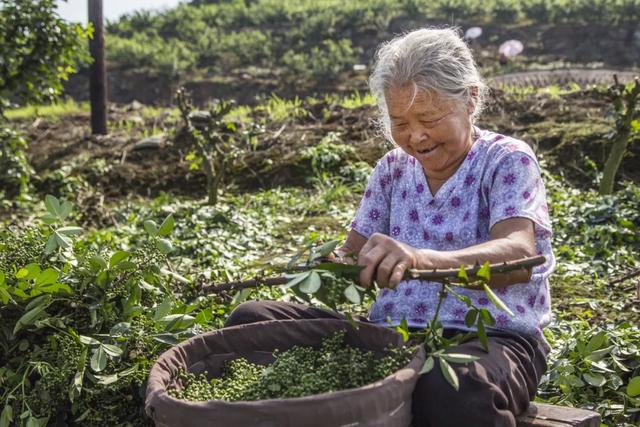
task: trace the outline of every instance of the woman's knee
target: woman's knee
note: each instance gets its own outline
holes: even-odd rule
[[[268,302],[262,301],[246,301],[237,306],[231,313],[229,317],[225,323],[225,327],[233,326],[256,322],[265,320],[269,320],[267,306]]]

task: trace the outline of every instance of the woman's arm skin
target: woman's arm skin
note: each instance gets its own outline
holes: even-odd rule
[[[516,260],[536,254],[533,222],[526,218],[509,218],[495,224],[490,231],[491,240],[480,244],[453,251],[438,251],[427,249],[417,249],[379,233],[374,234],[368,240],[357,232],[351,230],[344,245],[335,252],[341,257],[350,252],[358,254],[358,264],[366,266],[360,274],[360,281],[363,286],[370,286],[375,275],[378,286],[394,288],[401,280],[407,268],[414,268],[424,270],[432,269],[457,268],[461,265],[471,265],[488,261],[492,263]],[[529,281],[530,273],[523,270],[493,275],[489,283],[492,288],[502,288],[513,284]]]

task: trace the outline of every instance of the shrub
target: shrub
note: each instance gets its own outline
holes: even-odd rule
[[[5,198],[12,199],[25,192],[28,188],[29,180],[33,172],[26,155],[27,144],[24,138],[16,131],[8,127],[0,127],[0,199]]]
[[[282,62],[287,68],[285,72],[290,75],[295,74],[297,78],[302,80],[307,79],[325,83],[332,81],[341,73],[352,68],[356,61],[356,55],[360,55],[361,49],[352,47],[350,39],[342,39],[336,42],[332,40],[325,40],[321,47],[313,47],[309,53],[297,52],[290,50],[283,55]]]

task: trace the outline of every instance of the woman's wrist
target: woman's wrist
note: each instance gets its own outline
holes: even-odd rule
[[[446,260],[443,257],[441,252],[430,249],[417,249],[416,264],[415,268],[419,270],[427,270],[447,268],[449,267],[445,267]]]

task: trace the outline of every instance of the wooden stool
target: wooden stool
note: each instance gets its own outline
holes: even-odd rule
[[[601,422],[600,415],[596,412],[577,408],[557,406],[546,404],[532,402],[527,412],[518,417],[517,424],[518,427],[599,427]]]

